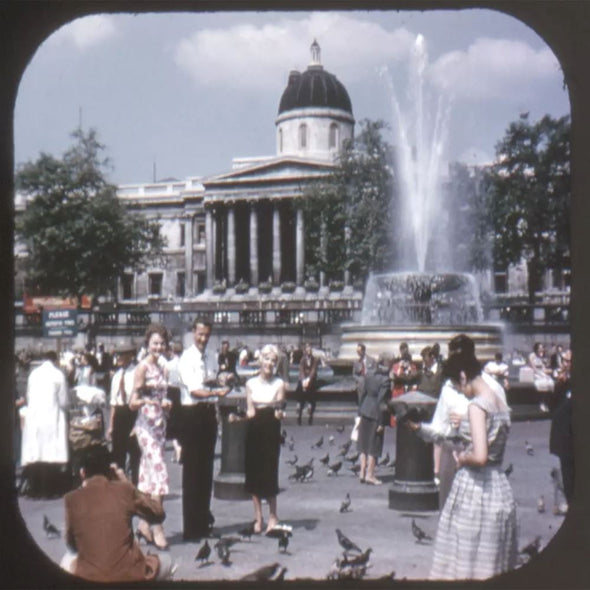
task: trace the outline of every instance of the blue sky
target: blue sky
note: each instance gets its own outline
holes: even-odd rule
[[[569,114],[569,100],[558,61],[544,41],[530,27],[502,13],[485,10],[420,12],[405,11],[185,13],[180,14],[98,15],[79,19],[59,29],[40,46],[20,82],[15,111],[15,158],[17,164],[36,158],[43,151],[59,156],[71,143],[70,133],[79,125],[96,128],[112,162],[111,181],[120,184],[152,181],[155,160],[157,178],[202,176],[230,170],[232,157],[273,155],[275,151],[275,117],[290,69],[304,70],[310,62],[310,46],[314,38],[320,43],[323,68],[337,76],[348,90],[357,122],[365,118],[393,121],[390,90],[382,73],[386,68],[401,99],[405,96],[408,57],[417,34],[424,35],[429,58],[425,76],[431,97],[444,93],[452,97],[447,159],[474,163],[491,161],[495,147],[510,122],[526,111],[534,121],[547,113],[555,117]]]

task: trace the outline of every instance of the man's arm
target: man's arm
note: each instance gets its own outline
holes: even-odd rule
[[[207,398],[213,396],[223,397],[232,389],[228,388],[208,388],[204,381],[204,375],[194,365],[188,355],[183,354],[180,359],[178,368],[182,384],[187,388],[191,397],[198,398]]]
[[[149,495],[139,491],[133,487],[134,493],[133,499],[134,503],[134,513],[138,516],[144,519],[151,524],[159,524],[163,522],[166,517],[162,502],[153,499]]]

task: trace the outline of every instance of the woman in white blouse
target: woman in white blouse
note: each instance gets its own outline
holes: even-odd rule
[[[246,386],[248,422],[245,445],[245,488],[252,496],[255,515],[254,532],[258,533],[262,532],[263,523],[261,502],[262,498],[267,498],[269,509],[269,518],[266,532],[272,530],[278,523],[277,510],[278,478],[278,470],[280,447],[280,421],[284,416],[286,385],[284,381],[275,375],[278,359],[278,349],[273,345],[265,345],[260,354],[260,374],[247,381]]]

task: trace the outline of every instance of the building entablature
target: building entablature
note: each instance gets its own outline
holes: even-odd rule
[[[294,109],[282,113],[275,119],[275,125],[278,125],[282,122],[292,119],[296,119],[301,120],[307,118],[324,118],[345,123],[354,124],[355,120],[352,114],[346,111],[339,109],[317,107],[319,108],[308,108]]]

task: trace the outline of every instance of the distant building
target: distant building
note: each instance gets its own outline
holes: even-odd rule
[[[301,291],[304,283],[305,221],[301,203],[306,185],[312,180],[328,175],[335,167],[335,159],[345,142],[353,138],[355,122],[349,95],[343,84],[321,65],[319,45],[315,40],[311,46],[311,61],[306,71],[290,71],[287,85],[281,97],[276,118],[276,155],[267,157],[235,158],[230,171],[215,176],[175,181],[119,186],[117,195],[129,205],[141,207],[143,212],[160,219],[163,234],[167,237],[166,264],[161,267],[152,267],[142,274],[128,273],[121,278],[118,296],[120,300],[146,300],[150,298],[187,299],[211,296],[223,291],[230,295],[236,286],[241,293],[249,288],[249,294],[255,297],[262,282],[266,288],[292,283]]]

